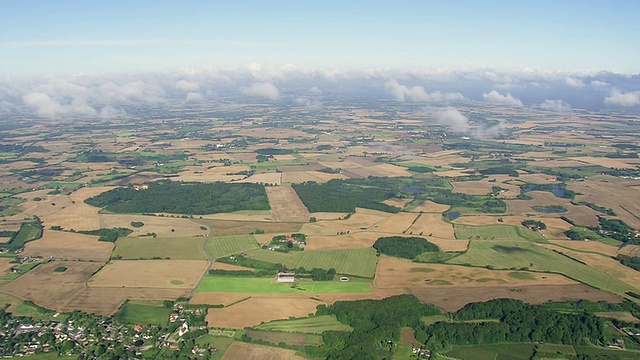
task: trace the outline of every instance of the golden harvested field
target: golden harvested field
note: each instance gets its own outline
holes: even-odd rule
[[[11,268],[16,264],[10,262],[14,260],[11,258],[0,258],[0,274],[4,274]]]
[[[389,233],[397,235],[401,235],[404,231],[408,230],[419,215],[414,213],[405,213],[401,212],[396,214],[391,215],[379,222],[374,225],[371,229],[374,231]]]
[[[221,360],[234,360],[238,359],[257,360],[305,360],[306,358],[296,355],[296,351],[292,350],[252,344],[236,341],[234,341],[225,352]]]
[[[275,233],[284,234],[289,234],[300,231],[301,223],[281,222],[281,223],[262,221],[237,221],[213,219],[199,219],[198,222],[212,229],[212,236],[239,235],[248,235],[255,232],[257,230],[262,230],[266,233],[271,234]]]
[[[433,237],[427,237],[428,241],[437,245],[442,251],[447,252],[463,252],[467,250],[469,245],[469,240],[462,239],[458,239],[452,240]]]
[[[254,326],[264,322],[280,319],[286,319],[290,317],[303,317],[315,312],[317,306],[323,303],[322,302],[308,298],[291,297],[291,298],[281,296],[277,297],[252,297],[246,301],[242,301],[225,308],[217,309],[209,309],[206,319],[209,326],[214,327],[234,328],[241,329],[248,326]]]
[[[536,213],[539,216],[526,217],[528,216],[513,216],[491,215],[466,215],[456,219],[452,222],[459,224],[472,225],[483,225],[500,224],[507,225],[522,226],[522,221],[527,220],[531,220],[542,221],[547,225],[547,229],[540,232],[548,239],[558,239],[563,240],[567,239],[563,232],[570,229],[571,225],[562,219],[550,217],[542,217],[547,215]],[[498,219],[502,219],[503,221],[499,223]]]
[[[317,250],[340,249],[350,249],[371,247],[376,240],[380,237],[389,236],[390,234],[382,232],[366,231],[355,231],[348,234],[340,235],[331,235],[325,236],[319,235],[309,236],[305,250]]]
[[[220,165],[208,169],[206,166],[194,166],[186,167],[184,171],[180,172],[178,177],[172,178],[173,181],[183,181],[187,182],[191,181],[198,182],[213,182],[217,181],[228,182],[245,179],[245,175],[231,175],[229,174],[237,173],[241,171],[248,171],[251,169],[246,165],[238,165],[224,166]]]
[[[201,225],[190,219],[175,217],[163,216],[165,217],[123,214],[99,214],[100,228],[107,228],[122,227],[132,229],[134,232],[128,236],[132,237],[141,236],[150,233],[155,233],[160,237],[186,237],[207,235],[208,230],[199,229]],[[130,225],[133,221],[145,223],[142,227],[134,227]]]
[[[297,171],[293,172],[287,172],[280,174],[282,175],[281,184],[289,184],[300,183],[310,181],[321,182],[325,182],[321,178],[314,175],[307,171]]]
[[[57,225],[65,229],[86,230],[94,230],[100,228],[98,213],[100,209],[83,203],[88,198],[95,196],[101,193],[112,189],[114,187],[83,187],[70,194],[70,199],[75,203],[53,214],[41,217],[46,227]]]
[[[209,265],[209,261],[192,260],[117,260],[111,262],[106,265],[88,281],[90,287],[160,288],[175,289],[193,289],[196,285],[203,273],[208,270]]]
[[[369,229],[384,219],[390,216],[390,214],[385,212],[360,208],[357,208],[355,213],[345,220],[327,221],[320,221],[312,223],[307,223],[303,225],[300,231],[308,235],[334,235],[341,231],[345,232],[350,230],[350,232]]]
[[[442,264],[427,264],[415,263],[405,259],[400,259],[381,255],[378,265],[374,282],[375,288],[385,289],[394,288],[431,288],[442,285],[451,286],[479,286],[492,287],[498,285],[520,286],[527,285],[543,285],[547,284],[562,285],[577,284],[577,282],[558,274],[539,273],[505,270],[490,270],[486,269]]]
[[[633,256],[640,256],[640,245],[627,245],[620,249],[619,248],[618,254]]]
[[[69,260],[89,260],[102,262],[106,262],[110,257],[115,244],[109,242],[99,241],[97,236],[86,235],[75,233],[49,230],[45,229],[42,238],[28,243],[25,246],[24,255],[41,256],[45,259],[51,257]]]
[[[112,288],[106,287],[98,288],[88,287],[85,285],[83,289],[76,293],[73,297],[64,307],[58,310],[65,311],[69,311],[78,310],[89,313],[94,313],[103,316],[110,316],[114,314],[127,299],[132,300],[174,300],[180,297],[188,296],[190,290],[182,289],[139,288],[128,288],[116,287]]]
[[[412,201],[412,199],[410,198],[391,198],[384,201],[382,202],[387,205],[398,207],[398,208],[403,209],[405,205]]]
[[[20,206],[25,216],[30,217],[35,215],[39,217],[43,217],[50,216],[72,205],[72,201],[69,195],[46,195],[42,194],[42,191],[37,191],[35,195],[33,193],[30,197],[32,198],[36,196],[42,196],[43,200],[39,201],[28,200],[27,202],[21,204]]]
[[[579,260],[587,264],[591,267],[599,270],[635,288],[640,291],[640,278],[637,271],[621,264],[610,257],[596,254],[579,252],[566,249],[555,245],[543,244],[537,244],[540,246],[549,249],[557,251]]]
[[[421,205],[419,205],[411,211],[413,212],[436,213],[441,213],[448,210],[450,207],[450,205],[440,204],[433,202],[429,200],[425,200]]]
[[[309,175],[319,179],[321,180],[317,182],[326,182],[333,179],[347,179],[348,177],[343,174],[337,173],[335,174],[331,173],[327,173],[319,171],[306,171]]]
[[[23,299],[30,300],[39,305],[44,307],[58,310],[65,309],[67,304],[85,287],[86,282],[91,276],[95,272],[102,267],[103,263],[93,262],[63,261],[53,261],[38,266],[15,280],[5,285],[0,289],[5,292]],[[55,272],[54,269],[62,266],[67,268],[64,272]]]
[[[585,165],[598,165],[604,167],[616,169],[635,169],[637,166],[630,164],[626,162],[622,159],[613,159],[602,157],[598,157],[586,156],[584,157],[575,157],[570,159],[578,161],[585,163]]]
[[[242,180],[236,181],[239,183],[251,183],[262,184],[281,185],[282,181],[282,174],[278,173],[264,173],[262,174],[256,174]]]
[[[449,223],[442,220],[442,215],[438,213],[422,213],[417,219],[407,232],[407,234],[412,234],[414,235],[421,234],[430,238],[433,237],[454,240],[455,238],[453,226]]]
[[[618,247],[610,245],[605,244],[597,241],[585,241],[563,240],[549,240],[554,244],[574,249],[578,251],[582,251],[595,252],[609,256],[615,257],[618,253]]]
[[[619,303],[624,300],[620,297],[582,284],[564,285],[549,284],[551,285],[502,286],[495,285],[491,287],[461,286],[441,286],[429,288],[411,288],[409,292],[425,303],[433,304],[445,311],[451,312],[456,311],[468,304],[474,302],[481,302],[499,298],[508,298],[519,299],[531,304],[541,304],[550,301],[574,301],[584,299],[595,302],[600,301]]]
[[[443,177],[453,177],[451,178],[469,176],[468,170],[466,169],[451,169],[453,170],[439,171],[434,173],[435,175]]]
[[[286,186],[270,186],[265,188],[271,209],[272,218],[276,221],[293,222],[308,222],[310,218],[310,215],[308,211],[293,188]]]
[[[347,214],[348,213],[344,213],[324,212],[315,212],[309,214],[314,217],[319,221],[320,220],[339,220],[340,218],[344,218]]]
[[[618,217],[634,228],[640,228],[640,202],[636,200],[640,198],[640,189],[637,181],[624,181],[613,184],[607,181],[586,180],[579,182],[573,182],[569,184],[568,188],[581,194],[576,196],[576,201],[591,202],[607,208],[611,208],[617,213]]]

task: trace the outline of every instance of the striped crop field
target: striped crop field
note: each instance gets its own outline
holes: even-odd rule
[[[233,235],[231,236],[222,236],[212,237],[206,240],[205,245],[205,250],[208,256],[214,259],[227,256],[241,252],[258,249],[259,245],[253,235]]]

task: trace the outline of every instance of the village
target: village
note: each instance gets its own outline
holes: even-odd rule
[[[52,313],[49,320],[36,320],[29,317],[14,317],[9,313],[0,310],[0,358],[22,357],[46,353],[53,353],[63,356],[76,356],[80,359],[87,359],[110,355],[122,358],[141,359],[161,353],[168,354],[185,354],[207,360],[217,349],[206,346],[195,345],[195,338],[208,334],[204,316],[207,312],[202,309],[185,309],[182,304],[175,304],[165,326],[154,325],[133,324],[74,311],[68,314]]]

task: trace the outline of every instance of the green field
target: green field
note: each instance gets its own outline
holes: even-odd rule
[[[349,326],[338,321],[334,315],[325,315],[299,319],[278,320],[258,325],[254,329],[269,331],[294,332],[314,334],[321,334],[325,331],[352,331],[353,329]]]
[[[365,248],[361,249],[320,250],[300,251],[294,251],[289,253],[285,253],[266,250],[261,249],[247,252],[247,257],[268,262],[282,264],[288,268],[298,268],[302,267],[308,270],[315,268],[329,269],[334,268],[338,274],[342,274],[370,278],[374,277],[377,264],[376,250],[372,248]]]
[[[495,344],[493,345],[463,346],[454,346],[451,350],[444,353],[447,357],[464,360],[491,360],[500,359],[523,360],[527,360],[531,359],[534,352],[534,344]]]
[[[153,259],[155,258],[179,260],[203,260],[207,258],[203,248],[205,240],[203,237],[166,238],[138,237],[121,237],[116,242],[116,247],[113,253],[112,257],[126,259]]]
[[[597,288],[624,296],[626,291],[638,291],[630,286],[596,269],[583,264],[557,253],[528,242],[516,241],[471,241],[469,245],[469,251],[446,262],[450,264],[467,264],[475,266],[491,266],[497,269],[526,268],[532,271],[549,272],[559,273],[586,284]]]
[[[139,323],[161,325],[166,324],[173,309],[170,309],[130,302],[126,302],[119,310],[114,317],[115,319],[132,323]]]
[[[510,225],[490,225],[478,226],[458,224],[454,224],[455,235],[457,239],[465,240],[469,239],[482,240],[513,240],[522,239],[534,241],[545,241],[544,237],[537,233],[525,227]]]
[[[215,259],[250,250],[258,249],[259,245],[256,240],[252,235],[233,235],[231,236],[220,236],[208,238],[205,244],[205,249],[207,254],[210,258]]]
[[[348,282],[340,282],[339,280],[329,281],[313,281],[309,279],[298,282],[297,287],[293,288],[291,283],[274,283],[274,278],[242,277],[226,276],[208,275],[203,280],[197,290],[199,292],[224,292],[264,294],[296,294],[303,293],[310,294],[333,293],[365,293],[372,292],[368,282],[352,280]]]

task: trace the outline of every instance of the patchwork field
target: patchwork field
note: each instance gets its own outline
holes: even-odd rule
[[[450,205],[439,204],[428,200],[422,203],[411,210],[412,212],[435,213],[441,213],[448,210],[450,207]]]
[[[637,200],[640,196],[640,187],[637,186],[637,181],[627,181],[619,182],[614,185],[610,182],[606,181],[587,180],[580,182],[574,182],[569,184],[569,189],[580,193],[576,197],[576,201],[592,202],[600,206],[613,209],[623,221],[635,228],[640,228],[640,205]]]
[[[251,250],[258,249],[259,246],[254,236],[250,235],[239,235],[235,236],[222,236],[210,237],[205,241],[205,248],[206,254],[212,259],[216,259],[234,254]]]
[[[156,258],[178,260],[206,260],[207,257],[203,249],[205,241],[205,237],[170,237],[172,238],[159,237],[155,238],[151,237],[142,237],[138,238],[130,237],[124,237],[117,240],[113,257],[127,260],[142,259],[152,259]]]
[[[106,265],[88,281],[89,287],[115,287],[181,289],[193,289],[196,285],[203,273],[208,270],[209,265],[209,261],[187,260],[118,260],[110,262]]]
[[[410,213],[401,212],[399,213],[390,215],[384,219],[377,223],[371,227],[372,230],[382,232],[400,235],[409,229],[420,214]]]
[[[41,218],[46,227],[54,226],[60,226],[64,229],[87,230],[94,230],[100,228],[100,223],[98,215],[98,208],[85,204],[84,200],[97,195],[101,193],[112,189],[113,187],[84,187],[75,191],[69,195],[72,202],[74,203],[50,215],[42,216]]]
[[[516,215],[523,216],[529,214],[534,214],[543,217],[557,217],[563,215],[569,218],[577,224],[587,226],[598,226],[597,215],[600,213],[586,206],[573,205],[568,199],[559,198],[549,192],[531,191],[526,194],[534,198],[531,200],[506,200],[507,206],[507,213],[510,215]],[[567,209],[567,212],[559,214],[551,214],[538,213],[532,208],[535,206],[548,206],[550,205],[559,205]]]
[[[25,246],[24,255],[39,256],[46,258],[53,257],[68,260],[89,260],[106,262],[110,257],[115,244],[109,242],[97,241],[99,237],[74,233],[48,230],[44,230],[42,238],[34,241],[28,242]]]
[[[597,288],[623,296],[628,291],[635,291],[633,287],[596,269],[549,250],[528,242],[498,241],[471,241],[468,252],[447,262],[453,264],[470,264],[474,266],[492,266],[498,269],[527,268],[532,271],[553,272],[565,275],[571,278]]]
[[[86,281],[104,265],[97,262],[55,261],[40,265],[13,281],[1,287],[1,291],[23,299],[30,300],[39,305],[47,308],[59,310],[68,309],[68,305],[76,296],[80,292],[85,288]],[[59,267],[65,267],[66,271],[60,272],[53,271]]]
[[[248,359],[253,360],[304,360],[306,358],[296,355],[296,351],[284,349],[265,346],[245,343],[236,341],[232,343],[223,355],[222,360]]]
[[[361,230],[366,230],[372,227],[384,219],[390,216],[391,214],[385,212],[360,208],[357,208],[355,213],[351,215],[348,219],[335,221],[319,221],[312,223],[306,223],[300,228],[300,232],[310,235],[334,235],[340,232],[351,232]]]
[[[468,303],[486,301],[499,298],[508,298],[519,299],[532,304],[541,304],[550,301],[573,301],[584,299],[596,302],[603,301],[618,303],[624,300],[620,297],[582,284],[564,285],[547,285],[513,286],[496,285],[490,287],[456,286],[442,286],[435,288],[411,288],[409,292],[423,302],[433,304],[445,311],[451,312],[456,311],[463,307]]]
[[[372,246],[379,237],[389,236],[389,233],[369,231],[356,231],[348,234],[325,236],[316,236],[316,235],[307,237],[307,245],[305,246],[305,250],[319,250],[342,249],[358,249]]]
[[[293,251],[289,253],[284,253],[260,249],[246,252],[249,258],[275,263],[280,263],[290,268],[295,268],[304,267],[305,269],[322,268],[324,269],[335,268],[337,273],[370,278],[374,277],[377,261],[376,250],[372,248],[366,248],[362,249],[327,250],[303,251]]]
[[[293,188],[286,186],[270,186],[265,188],[269,201],[272,216],[275,221],[296,222],[309,222],[310,214],[302,202]]]
[[[577,284],[577,282],[561,275],[509,270],[490,270],[483,268],[476,268],[453,265],[416,263],[405,259],[401,259],[385,256],[381,256],[379,262],[373,287],[380,289],[403,288],[401,289],[430,288],[437,286],[486,286],[490,287],[506,285],[513,286],[543,285],[552,284],[560,285],[565,284]]]

